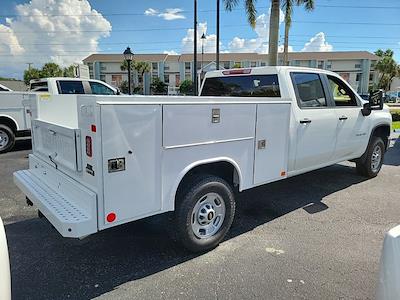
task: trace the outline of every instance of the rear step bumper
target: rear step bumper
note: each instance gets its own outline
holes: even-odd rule
[[[97,232],[97,217],[96,194],[78,183],[68,178],[57,170],[31,169],[18,171],[14,173],[14,182],[37,207],[50,222],[60,233],[62,236],[67,237],[79,238]]]

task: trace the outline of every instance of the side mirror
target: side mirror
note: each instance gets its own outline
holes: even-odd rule
[[[116,88],[117,92],[116,90],[116,95],[121,95],[121,92],[119,88]]]
[[[372,110],[381,110],[383,109],[384,99],[384,95],[383,90],[379,90],[372,92],[369,97],[369,102],[364,104],[362,111],[362,113],[365,117],[366,116],[370,115]]]

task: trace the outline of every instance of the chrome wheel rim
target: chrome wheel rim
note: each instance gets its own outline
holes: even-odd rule
[[[192,211],[191,220],[191,224],[192,230],[196,237],[203,239],[208,238],[214,235],[218,232],[221,227],[223,223],[225,218],[226,210],[225,204],[221,196],[216,193],[208,193],[201,197],[196,203]]]
[[[0,130],[0,150],[3,150],[7,145],[9,141],[9,137],[8,137],[7,133],[2,130]]]
[[[380,146],[378,145],[376,145],[372,153],[371,162],[371,168],[373,172],[377,172],[379,169],[381,164],[382,156],[382,150]]]

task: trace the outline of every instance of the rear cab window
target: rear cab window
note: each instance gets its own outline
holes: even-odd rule
[[[281,96],[278,78],[277,74],[271,74],[269,75],[236,75],[232,76],[210,77],[206,78],[202,89],[201,96],[219,96],[254,97],[279,97]]]
[[[89,81],[90,86],[91,88],[92,94],[101,95],[114,95],[116,94],[115,91],[108,87],[103,84],[96,82]]]
[[[73,81],[61,80],[59,81],[58,82],[58,86],[59,94],[85,94],[84,86],[83,85],[82,81]]]

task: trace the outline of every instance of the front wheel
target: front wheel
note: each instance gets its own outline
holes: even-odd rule
[[[176,205],[177,205],[175,214],[177,233],[180,240],[187,249],[194,252],[201,252],[209,250],[217,246],[222,240],[230,228],[234,217],[235,209],[235,205],[234,194],[230,185],[224,180],[218,177],[210,175],[204,175],[191,181],[186,191],[178,195]]]
[[[371,178],[376,177],[379,172],[382,166],[384,158],[385,150],[385,145],[381,137],[373,137],[370,142],[366,151],[364,159],[362,161],[358,161],[356,164],[357,171],[360,175]]]

